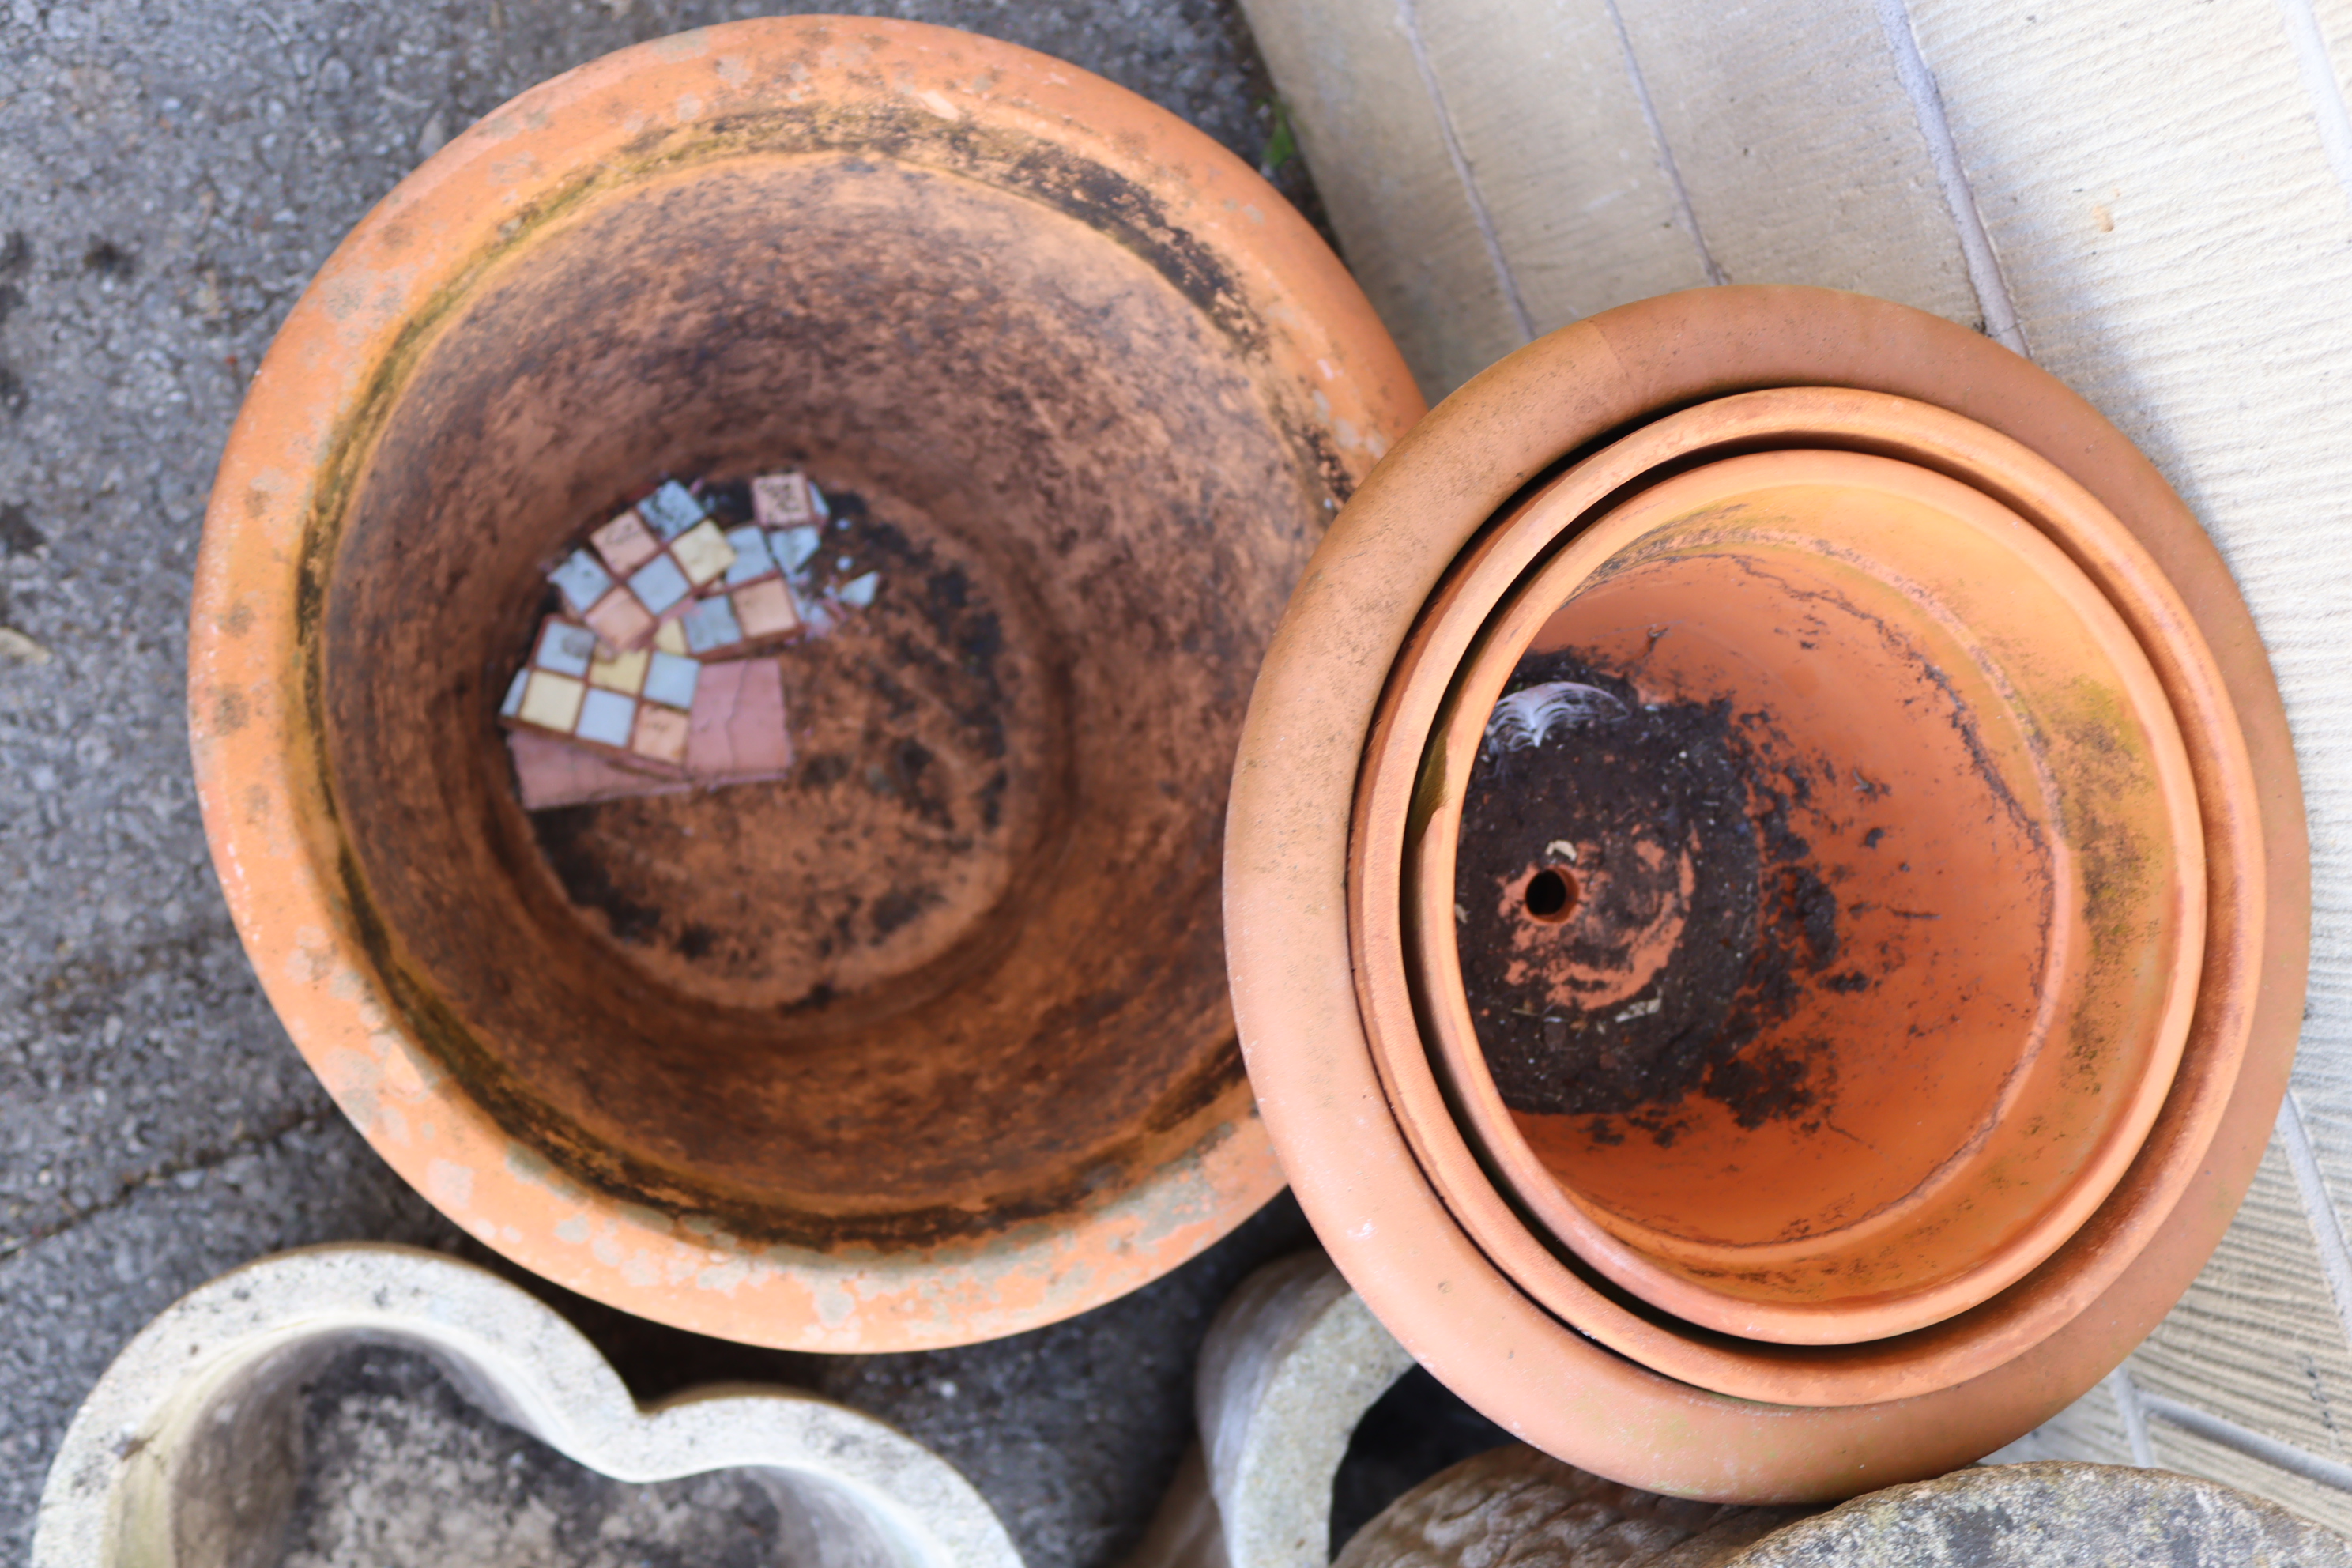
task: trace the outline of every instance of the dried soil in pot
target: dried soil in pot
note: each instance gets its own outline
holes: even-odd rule
[[[380,1149],[471,1229],[572,1289],[701,1331],[814,1349],[877,1349],[990,1337],[1079,1311],[1174,1266],[1256,1207],[1277,1185],[1232,1042],[1216,906],[1222,793],[1250,669],[1325,519],[1419,405],[1400,362],[1334,258],[1243,167],[1181,122],[1062,63],[940,28],[800,17],[719,28],[628,51],[550,83],[452,145],[363,226],[294,316],[245,415],[210,523],[194,707],[218,716],[231,668],[293,697],[257,727],[198,725],[199,763],[222,855],[267,872],[236,911],[289,1026]],[[787,671],[801,760],[790,780],[526,817],[513,799],[493,707],[558,545],[667,473],[732,481],[790,461],[865,505],[882,597]],[[250,849],[266,819],[222,803],[267,796],[302,855]]]

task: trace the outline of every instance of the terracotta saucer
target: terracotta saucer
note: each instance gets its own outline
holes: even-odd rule
[[[2225,1227],[2264,1148],[2295,1040],[2308,933],[2306,845],[2284,714],[2249,618],[2209,540],[2153,468],[2089,406],[2031,364],[1953,324],[1886,302],[1811,289],[1728,288],[1666,297],[1591,318],[1508,357],[1448,400],[1391,454],[1326,540],[1276,637],[1244,731],[1227,836],[1227,926],[1237,1016],[1260,1104],[1302,1204],[1349,1280],[1410,1350],[1472,1403],[1553,1454],[1621,1480],[1684,1495],[1761,1500],[1843,1496],[1969,1462],[2044,1420],[2112,1369],[2188,1285]],[[1400,721],[1391,674],[1419,623],[1423,655],[1457,664],[1467,645],[1430,651],[1423,610],[1506,502],[1566,458],[1608,449],[1624,471],[1594,475],[1593,505],[1657,465],[1604,444],[1678,407],[1720,426],[1665,447],[1715,453],[1822,442],[1805,421],[1760,419],[1727,401],[1748,391],[1801,388],[1935,401],[1962,418],[1936,438],[1859,416],[1843,443],[1964,476],[2013,443],[2034,453],[2115,513],[2144,554],[2061,542],[2137,637],[2166,690],[2196,776],[2208,862],[2203,979],[2180,1069],[2138,1157],[2084,1226],[2016,1287],[1943,1324],[1849,1348],[1715,1345],[1722,1363],[1778,1382],[1772,1403],[1722,1395],[1639,1365],[1638,1341],[1665,1331],[1570,1272],[1527,1232],[1475,1234],[1424,1172],[1451,1124],[1416,1034],[1382,1026],[1412,1016],[1401,947],[1349,941],[1368,905],[1397,908],[1396,868],[1349,859],[1351,820],[1402,837],[1412,781],[1368,775]],[[1617,1315],[1612,1339],[1554,1318],[1523,1283],[1544,1268]],[[1467,557],[1449,594],[1483,574],[1493,603],[1541,552]],[[2019,476],[1975,485],[2049,531],[2048,496]],[[1406,721],[1427,733],[1436,696]]]
[[[1838,1344],[1885,1338],[1947,1319],[2008,1287],[2050,1255],[2115,1187],[2169,1089],[2197,992],[2205,902],[2192,774],[2159,683],[2123,621],[2061,549],[2003,505],[1936,471],[1868,454],[1795,449],[1734,457],[1678,473],[1586,521],[1490,618],[1439,712],[1407,841],[1406,937],[1422,1017],[1454,1106],[1507,1187],[1550,1233],[1641,1299],[1709,1330],[1788,1343]],[[2086,499],[2073,529],[2114,542],[2122,529]],[[1549,489],[1506,526],[1559,528]],[[1474,1026],[1465,964],[1493,1005]],[[1508,1106],[1489,1065],[1500,1056],[1519,1100]],[[1456,868],[1465,837],[1486,871]],[[1456,927],[1488,944],[1467,961]]]

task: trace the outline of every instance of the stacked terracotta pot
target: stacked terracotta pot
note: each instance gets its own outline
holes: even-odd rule
[[[1715,289],[1612,311],[1534,344],[1456,393],[1374,473],[1323,547],[1269,656],[1243,741],[1228,839],[1228,946],[1252,1079],[1294,1184],[1341,1268],[1410,1350],[1486,1412],[1562,1458],[1655,1490],[1757,1501],[1842,1496],[1967,1463],[2033,1426],[2112,1368],[2190,1279],[2235,1207],[2278,1102],[2301,988],[2303,827],[2275,691],[2240,601],[2196,521],[2127,440],[2041,371],[1972,333],[1888,303],[1811,289]]]

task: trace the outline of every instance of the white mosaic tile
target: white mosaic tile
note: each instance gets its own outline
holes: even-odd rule
[[[549,580],[555,584],[576,613],[583,613],[599,600],[612,586],[612,577],[587,550],[574,551],[549,574]]]
[[[768,547],[766,531],[754,525],[745,525],[730,530],[726,535],[727,542],[735,551],[735,560],[726,573],[725,583],[734,588],[775,574],[779,568]]]
[[[698,656],[733,646],[743,641],[743,633],[727,597],[717,597],[697,602],[679,617],[690,650]]]
[[[686,486],[675,480],[665,482],[653,495],[637,503],[636,510],[664,540],[674,540],[702,521],[707,513],[707,508]]]
[[[568,676],[584,678],[597,651],[597,634],[590,628],[551,617],[544,623],[530,661],[538,668]]]
[[[500,718],[511,719],[519,717],[531,671],[527,668],[517,672],[513,678],[499,710]]]
[[[771,535],[771,551],[782,567],[788,572],[798,572],[817,555],[823,547],[822,530],[813,524],[773,531]]]
[[[626,748],[635,731],[637,704],[634,699],[616,691],[593,688],[585,690],[573,731],[580,739],[617,748]]]
[[[657,616],[665,614],[688,596],[690,586],[685,574],[665,554],[656,558],[630,577],[629,586],[646,610]]]
[[[692,707],[700,667],[696,660],[680,653],[676,654],[657,649],[652,653],[641,692],[647,701],[683,710]]]

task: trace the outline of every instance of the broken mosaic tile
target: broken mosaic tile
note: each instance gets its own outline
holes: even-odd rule
[[[646,610],[657,616],[664,615],[688,597],[690,586],[683,572],[667,555],[656,557],[630,578],[628,584]]]
[[[544,622],[530,660],[537,668],[570,677],[585,677],[597,650],[597,634],[589,628],[551,616]]]
[[[804,476],[793,471],[758,477],[751,482],[755,520],[764,527],[777,528],[811,523],[821,515],[813,500],[814,488]]]
[[[548,730],[569,733],[576,723],[587,689],[583,680],[544,670],[532,670],[516,716],[521,722]]]
[[[827,630],[874,601],[881,580],[873,571],[814,597],[803,573],[822,567],[829,521],[848,528],[806,475],[788,471],[759,477],[745,487],[665,481],[653,494],[588,531],[588,542],[550,574],[584,626],[565,616],[549,624],[501,701],[520,792],[528,808],[787,776],[792,751],[779,661],[734,658],[750,644]],[[843,555],[833,578],[855,571],[851,556]],[[747,489],[755,523],[743,522]]]
[[[704,668],[704,683],[692,713],[686,759],[688,771],[703,781],[723,776],[731,781],[782,776],[790,768],[792,752],[783,701],[782,668],[772,658],[711,664]]]
[[[780,529],[771,535],[771,551],[786,572],[800,572],[823,548],[822,530],[813,525]]]
[[[723,772],[733,765],[733,753],[728,732],[741,684],[744,662],[722,662],[704,666],[690,716],[686,764],[692,773],[702,775]]]
[[[599,638],[614,649],[624,649],[641,645],[655,624],[654,618],[630,589],[617,586],[587,612],[585,618]]]
[[[679,617],[691,653],[701,656],[733,647],[743,640],[743,633],[728,597],[719,597],[697,602]]]
[[[686,792],[695,786],[679,773],[646,755],[618,755],[578,745],[569,739],[531,731],[509,731],[508,741],[522,806],[532,811],[599,801]]]
[[[625,577],[658,553],[661,545],[635,510],[631,508],[593,531],[589,538],[607,567],[616,575]]]
[[[789,586],[781,576],[773,576],[735,590],[730,596],[744,639],[757,641],[788,636],[801,629],[801,618]]]
[[[779,569],[769,549],[765,531],[755,525],[745,525],[729,530],[725,538],[736,552],[734,561],[726,573],[725,583],[730,589],[772,575]]]
[[[691,658],[657,649],[652,655],[641,694],[648,701],[683,710],[691,707],[694,700],[700,665]]]
[[[647,703],[639,706],[631,749],[638,754],[660,762],[675,764],[682,763],[686,754],[691,721],[687,711]]]
[[[670,543],[670,552],[689,583],[698,590],[722,578],[736,560],[736,552],[717,523],[706,520],[681,534]]]
[[[612,577],[585,549],[574,551],[548,574],[575,613],[583,613],[612,587]]]
[[[616,691],[593,688],[586,690],[573,731],[577,738],[617,749],[626,749],[634,731],[637,704],[634,699]]]
[[[675,479],[666,482],[652,495],[638,502],[636,510],[664,541],[673,541],[704,519],[708,510],[702,500]]]
[[[600,656],[590,666],[588,679],[592,686],[635,696],[641,689],[646,678],[649,651],[640,648],[627,651],[616,651],[609,658]]]

